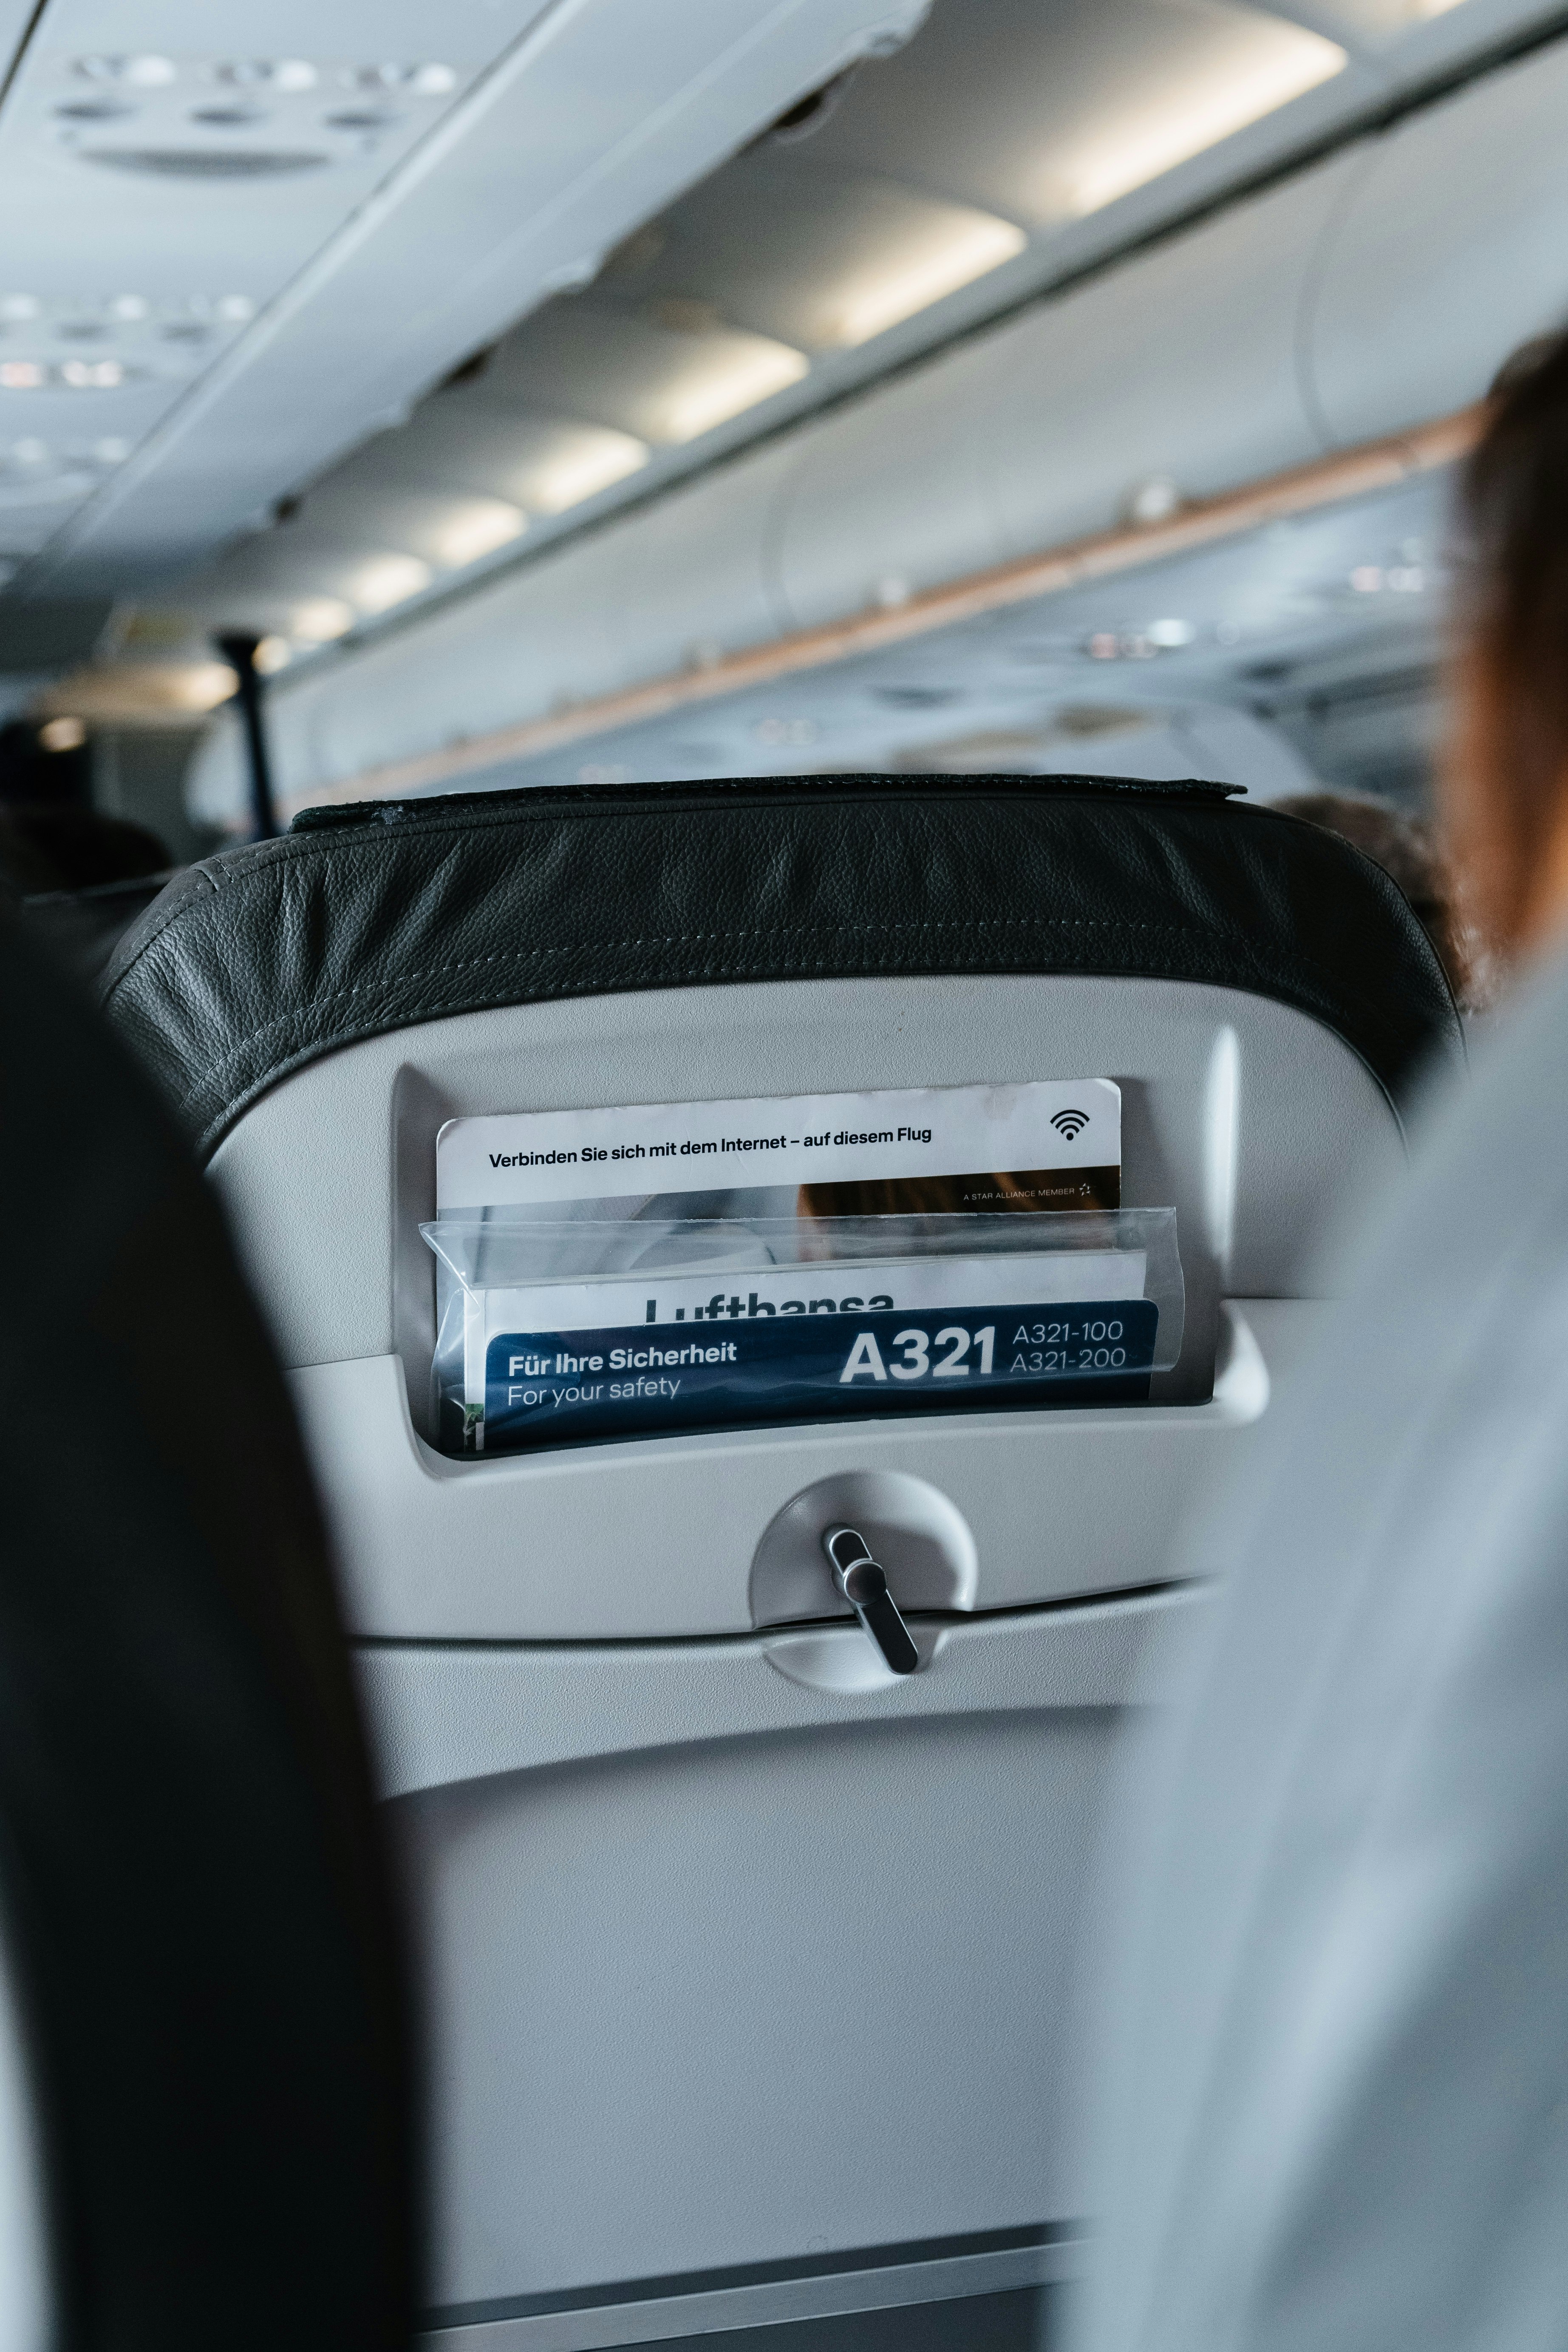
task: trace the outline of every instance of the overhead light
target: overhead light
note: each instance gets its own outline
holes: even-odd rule
[[[766,337],[726,331],[703,340],[698,347],[705,354],[684,372],[666,398],[661,437],[675,443],[687,443],[803,378],[809,371],[809,362],[805,353]]]
[[[1197,633],[1194,625],[1185,618],[1170,617],[1158,619],[1149,624],[1144,634],[1152,644],[1164,650],[1179,649],[1193,644]]]
[[[1272,16],[1240,11],[1227,27],[1226,58],[1206,57],[1201,72],[1164,92],[1157,103],[1131,110],[1127,120],[1112,123],[1086,153],[1062,164],[1070,211],[1080,215],[1094,212],[1334,78],[1348,63],[1346,51],[1325,37]]]
[[[297,92],[315,87],[318,78],[317,68],[309,61],[298,58],[266,59],[262,58],[220,60],[209,68],[213,79],[230,87],[247,88],[262,87],[284,92]]]
[[[46,721],[38,730],[38,740],[45,750],[55,753],[67,752],[81,748],[86,740],[87,729],[79,717],[63,715]]]
[[[455,88],[458,77],[452,67],[439,63],[392,62],[368,64],[344,69],[340,79],[352,89],[407,91],[421,96],[444,95]]]
[[[110,316],[120,320],[136,320],[145,318],[149,313],[151,306],[146,298],[136,294],[123,294],[111,299],[108,306]]]
[[[437,552],[442,564],[456,568],[471,563],[520,536],[527,528],[527,518],[519,508],[502,500],[484,499],[468,501],[457,509],[439,538]]]
[[[222,663],[197,663],[170,673],[173,698],[183,707],[194,710],[213,709],[232,696],[237,688],[238,679],[233,669]]]
[[[177,68],[172,59],[157,55],[89,55],[75,60],[75,71],[89,80],[119,83],[139,88],[153,88],[169,85],[176,79]]]
[[[24,361],[0,362],[0,388],[10,390],[28,390],[41,388],[46,380],[47,371],[38,362]]]
[[[30,294],[11,294],[0,299],[0,320],[8,322],[18,322],[36,319],[40,313],[42,306],[37,297]]]
[[[293,609],[290,620],[290,633],[296,639],[308,644],[327,643],[342,635],[352,626],[354,615],[353,609],[347,603],[332,598],[322,597],[309,600]]]
[[[91,361],[73,359],[62,363],[58,370],[59,381],[71,389],[107,389],[118,387],[125,379],[125,369],[120,362],[113,360]]]
[[[244,322],[254,317],[255,304],[249,296],[231,294],[219,297],[215,307],[218,319],[229,322]]]
[[[98,440],[92,445],[91,455],[98,463],[112,466],[124,462],[131,454],[131,443],[123,437],[109,436]]]
[[[292,648],[287,637],[274,634],[261,637],[257,646],[254,656],[254,667],[263,676],[275,675],[287,666],[292,656]]]
[[[845,286],[830,310],[833,320],[832,340],[847,347],[857,347],[1016,257],[1027,244],[1026,233],[1014,223],[977,210],[951,206],[945,222],[923,233],[920,247]]]
[[[1126,519],[1133,524],[1147,525],[1167,520],[1179,511],[1184,502],[1179,486],[1168,477],[1155,476],[1143,480],[1132,490],[1125,503]]]
[[[647,465],[651,455],[647,444],[633,436],[609,428],[582,427],[565,433],[557,453],[536,468],[525,468],[516,480],[518,494],[536,511],[549,515],[566,510]]]
[[[433,575],[429,566],[416,557],[399,554],[377,558],[364,564],[348,585],[352,603],[363,613],[373,615],[389,609],[416,594],[429,585]]]
[[[797,747],[809,744],[816,740],[818,730],[816,722],[809,718],[790,719],[770,718],[757,721],[752,731],[758,742],[772,746],[784,745]]]

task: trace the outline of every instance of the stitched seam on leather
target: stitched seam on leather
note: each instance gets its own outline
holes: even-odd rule
[[[742,932],[656,935],[612,942],[600,942],[501,952],[338,989],[251,1031],[181,1096],[183,1105],[217,1086],[230,1067],[273,1033],[307,1022],[323,1007],[354,997],[378,995],[384,999],[426,982],[500,963],[516,965],[570,956],[599,954],[647,947],[696,946],[709,942],[763,937],[773,939],[821,930],[821,925],[758,926]],[[1173,925],[1155,925],[1122,918],[1016,917],[832,926],[834,932],[881,936],[899,931],[972,931],[998,928],[1029,928],[1042,932],[1068,928],[1113,931],[1136,931],[1208,943],[1208,935]]]

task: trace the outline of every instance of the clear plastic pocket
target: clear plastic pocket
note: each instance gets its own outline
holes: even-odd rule
[[[437,1260],[437,1419],[443,1451],[469,1454],[746,1425],[963,1410],[1143,1401],[1152,1372],[1172,1368],[1181,1349],[1184,1300],[1173,1208],[1114,1211],[684,1220],[561,1218],[516,1210],[449,1217],[420,1226]]]

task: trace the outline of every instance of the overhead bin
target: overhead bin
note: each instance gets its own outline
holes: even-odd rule
[[[1007,550],[1001,518],[989,493],[984,434],[996,399],[997,348],[989,335],[885,386],[790,436],[790,463],[780,485],[772,556],[788,627],[806,627],[838,620],[880,603],[897,603],[952,578],[1000,561]]]
[[[544,714],[559,698],[586,698],[824,621],[1116,522],[1129,493],[1152,475],[1169,476],[1185,494],[1210,494],[1365,437],[1399,430],[1476,398],[1510,349],[1559,319],[1568,302],[1563,233],[1568,190],[1558,131],[1568,79],[1568,47],[1540,52],[942,355],[595,532],[592,557],[561,548],[500,582],[273,688],[279,769],[290,796],[333,785],[381,761]],[[195,798],[208,814],[242,805],[237,736],[220,722],[198,761]]]
[[[1558,43],[1405,120],[1368,145],[1327,233],[1304,322],[1302,345],[1315,411],[1336,446],[1401,429],[1479,400],[1510,352],[1531,336],[1560,329],[1568,316],[1568,151],[1562,130],[1568,101],[1568,45]]]
[[[270,292],[267,314],[78,515],[49,552],[49,576],[69,583],[144,577],[151,562],[170,575],[353,447],[373,424],[398,418],[463,356],[489,342],[563,286],[580,282],[617,242],[803,95],[859,58],[907,37],[924,16],[929,0],[700,0],[651,12],[638,0],[598,0],[593,7],[526,5],[511,9],[507,41],[403,168],[372,189]],[[350,37],[340,16],[333,43]]]
[[[793,619],[802,626],[845,617],[875,602],[887,586],[903,594],[1116,524],[1141,482],[1166,477],[1186,496],[1205,496],[1316,455],[1317,442],[1300,385],[1296,343],[1305,290],[1322,233],[1357,166],[1348,155],[1334,160],[984,334],[800,435],[781,510],[779,572]]]
[[[606,681],[616,677],[628,600],[624,550],[597,533],[562,546],[542,570],[527,570],[502,583],[479,614],[462,599],[367,648],[371,671],[362,678],[353,656],[353,694],[334,694],[329,674],[320,693],[278,698],[274,708],[275,762],[289,791],[300,771],[322,782],[443,746],[562,702],[605,690]]]

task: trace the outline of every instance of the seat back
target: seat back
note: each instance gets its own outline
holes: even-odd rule
[[[400,1839],[421,1901],[432,2039],[435,2331],[582,2326],[582,2343],[818,2319],[879,2304],[952,2305],[952,2342],[973,2341],[977,2296],[1037,2297],[1082,2210],[1062,2113],[1068,1983],[1089,1844],[1121,1711],[1148,1687],[1163,1631],[1183,1604],[1160,1588],[1172,1527],[1192,1492],[1253,1425],[1306,1318],[1311,1253],[1325,1219],[1401,1155],[1400,1101],[1424,1055],[1458,1053],[1458,1020],[1429,943],[1391,882],[1333,837],[1194,788],[1102,786],[1089,779],[826,779],[799,782],[521,793],[337,812],[195,872],[124,942],[108,999],[205,1150],[288,1363],[331,1516]],[[429,1442],[434,1266],[416,1229],[433,1213],[437,1132],[463,1114],[1094,1076],[1121,1087],[1125,1202],[1176,1208],[1189,1308],[1181,1358],[1143,1404],[763,1428],[454,1462]],[[781,1624],[771,1561],[852,1512],[866,1518],[914,1598],[923,1670],[891,1687],[852,1626]],[[965,1577],[922,1589],[921,1542],[964,1551]]]
[[[395,2347],[407,2339],[415,2273],[408,2054],[400,1948],[319,1515],[281,1379],[232,1259],[218,1213],[143,1077],[17,926],[0,927],[0,1207],[12,1259],[0,1313],[0,1467],[7,1505],[0,1569],[0,1887],[11,2063],[0,2068],[0,2191],[19,2239],[42,2244],[43,2341],[142,2347]]]

